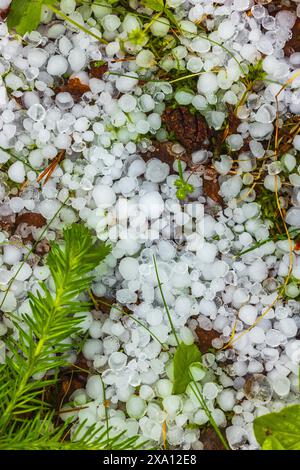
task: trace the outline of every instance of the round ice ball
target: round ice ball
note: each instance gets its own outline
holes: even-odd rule
[[[99,184],[95,186],[93,190],[92,195],[97,207],[104,209],[111,207],[115,202],[116,200],[116,195],[114,191],[110,186],[102,184]]]
[[[119,270],[122,276],[125,280],[132,280],[136,279],[139,273],[139,264],[137,260],[135,258],[131,257],[127,257],[122,259],[119,265]]]
[[[145,194],[140,198],[139,205],[140,208],[149,219],[157,219],[162,213],[164,209],[164,202],[159,192],[155,191],[152,191]]]

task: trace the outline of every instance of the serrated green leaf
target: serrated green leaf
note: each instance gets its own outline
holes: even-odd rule
[[[181,343],[178,347],[175,353],[174,358],[174,374],[173,393],[176,394],[184,393],[188,385],[191,381],[191,377],[189,371],[190,365],[196,362],[200,362],[201,358],[201,353],[198,348],[195,344],[188,345]]]
[[[163,12],[165,8],[165,4],[164,0],[142,0],[142,4],[146,7],[159,12]]]
[[[254,431],[256,439],[262,447],[263,450],[300,450],[300,405],[294,405],[285,408],[277,413],[272,413],[256,418],[254,422]]]
[[[11,4],[9,13],[7,18],[7,22],[9,30],[14,29],[21,35],[23,35],[27,32],[29,32],[37,28],[40,22],[41,16],[42,6],[54,4],[57,0],[13,0]]]

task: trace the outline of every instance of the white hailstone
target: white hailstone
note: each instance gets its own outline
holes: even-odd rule
[[[13,293],[8,291],[9,292],[0,292],[0,298],[1,310],[4,312],[14,312],[17,306],[17,302],[15,297]]]
[[[251,4],[250,0],[234,0],[234,2],[233,6],[236,11],[245,11],[249,9],[251,5],[249,4]],[[265,2],[268,3],[268,0]]]
[[[48,38],[52,39],[56,39],[63,35],[65,33],[66,29],[65,25],[61,22],[58,22],[51,25],[48,30],[47,33]],[[43,17],[42,20],[43,22]]]
[[[37,266],[33,269],[33,273],[36,279],[41,280],[46,280],[50,275],[50,268],[49,270],[48,266]]]
[[[266,332],[266,344],[269,346],[273,347],[277,347],[282,343],[284,342],[285,338],[285,336],[277,330],[273,329],[271,329]]]
[[[289,379],[286,377],[284,377],[280,376],[282,377],[277,377],[273,380],[272,381],[272,385],[275,393],[281,397],[286,397],[288,396],[290,392],[290,388],[291,384]]]
[[[223,411],[230,411],[232,410],[234,406],[236,401],[235,398],[235,394],[233,390],[229,389],[223,389],[219,394],[217,398],[217,400],[218,404]]]
[[[239,317],[244,323],[248,325],[252,325],[255,321],[258,315],[257,308],[251,305],[245,305],[241,307],[239,311]]]
[[[1,321],[0,326],[0,336],[4,336],[7,332],[8,331],[8,327],[3,323]]]
[[[187,70],[191,71],[193,73],[197,73],[201,71],[203,67],[203,63],[200,57],[190,57],[186,65]]]
[[[114,323],[111,327],[111,334],[119,337],[122,336],[125,331],[125,329],[121,323]]]
[[[102,184],[97,184],[94,188],[92,194],[94,200],[98,208],[105,209],[110,207],[115,203],[116,199],[116,195],[113,189],[109,186]]]
[[[23,87],[23,82],[20,77],[19,77],[11,72],[7,74],[5,78],[5,83],[7,87],[15,91]]]
[[[91,398],[98,401],[102,402],[104,397],[103,390],[103,386],[101,378],[99,375],[92,375],[87,379],[86,388],[87,395]]]
[[[138,53],[136,57],[136,63],[139,67],[146,68],[150,68],[154,66],[156,62],[155,57],[155,56],[150,50],[146,50],[144,49]]]
[[[4,246],[3,251],[3,262],[9,265],[13,265],[18,262],[21,261],[22,257],[22,250],[16,246],[12,244]]]
[[[6,10],[10,5],[12,1],[13,0],[0,0],[0,9],[2,10]]]
[[[196,22],[201,19],[204,13],[204,11],[203,6],[197,4],[189,10],[188,15],[189,20],[193,22]]]
[[[300,227],[300,208],[296,207],[291,207],[287,212],[286,216],[286,220],[287,224],[297,227]]]
[[[60,7],[63,12],[67,14],[71,14],[75,11],[76,7],[76,1],[74,0],[60,0]]]
[[[167,18],[163,17],[160,16],[157,20],[153,21],[153,22],[150,27],[150,30],[153,35],[154,36],[159,37],[163,37],[168,33],[170,26],[170,22]]]
[[[249,125],[249,131],[250,135],[253,139],[262,140],[266,139],[273,131],[273,126],[271,123],[267,123],[263,124],[263,123],[254,122]]]
[[[266,175],[264,179],[264,187],[269,190],[273,192],[280,190],[281,186],[281,181],[279,176],[277,175]]]
[[[46,199],[40,203],[39,208],[39,212],[47,219],[52,219],[58,210],[60,206],[59,202],[55,200],[51,199]]]
[[[72,49],[68,57],[68,61],[73,72],[78,72],[83,69],[84,69],[86,62],[87,59],[86,54],[82,49],[78,48],[73,48],[75,49]]]
[[[202,247],[197,251],[197,256],[201,261],[203,263],[213,263],[217,254],[217,247],[214,243],[204,242]]]
[[[292,340],[294,341],[289,341],[285,347],[285,350],[286,354],[294,363],[299,364],[300,362],[300,340]]]
[[[211,400],[213,400],[218,396],[219,390],[218,386],[214,383],[212,382],[208,382],[204,384],[203,389],[203,395],[206,399]]]
[[[73,422],[77,419],[78,415],[78,413],[76,410],[72,410],[71,406],[66,404],[62,406],[59,414],[59,418],[63,421]],[[37,377],[36,378],[39,379],[38,375],[36,373]],[[35,378],[34,376],[32,377]]]
[[[167,379],[161,379],[157,381],[155,387],[157,395],[162,398],[170,396],[172,393],[172,391],[173,385],[171,381]]]
[[[140,397],[133,395],[129,398],[129,399],[126,404],[126,410],[128,414],[131,418],[140,419],[145,414],[146,410],[146,402]]]
[[[293,144],[294,148],[298,151],[300,151],[300,135],[296,135],[293,140]]]
[[[266,264],[264,261],[257,259],[259,260],[254,261],[248,268],[248,272],[250,279],[257,282],[261,282],[268,277],[268,269]]]
[[[159,192],[155,191],[151,191],[147,193],[140,197],[139,203],[139,207],[146,216],[150,219],[158,219],[163,212],[164,208],[164,202]]]
[[[67,72],[68,66],[68,62],[65,57],[64,57],[60,55],[54,55],[50,57],[50,58],[47,65],[47,72],[51,75],[56,76],[60,76]]]
[[[275,120],[276,116],[276,109],[275,107],[268,104],[265,104],[260,107],[256,113],[256,121],[264,124],[273,122]]]
[[[284,29],[292,29],[296,21],[296,17],[295,13],[287,10],[281,10],[283,11],[279,11],[276,15],[276,19],[280,27],[282,27]]]
[[[210,317],[215,317],[217,313],[217,309],[216,305],[213,301],[204,299],[201,299],[200,303],[199,304],[199,311],[204,315]]]
[[[44,50],[40,48],[33,48],[28,52],[28,56],[27,56],[29,64],[32,67],[41,68],[45,63],[48,57],[48,53]]]
[[[11,209],[14,213],[18,213],[21,212],[22,209],[24,209],[24,203],[25,203],[24,199],[23,199],[19,197],[12,197],[9,202],[9,205]]]
[[[180,337],[184,344],[189,345],[193,344],[194,342],[194,337],[192,332],[189,328],[184,326],[180,330]],[[181,315],[183,315],[182,311],[181,313],[180,311]]]
[[[142,399],[148,401],[153,399],[155,395],[155,394],[153,390],[150,386],[146,385],[141,385],[140,389],[139,390],[139,394]]]
[[[255,344],[261,344],[265,342],[265,334],[264,329],[258,326],[255,326],[250,330],[248,334],[251,342]]]
[[[18,263],[13,266],[12,271],[14,273],[16,281],[22,281],[22,282],[26,280],[30,277],[32,273],[32,269],[28,263]]]
[[[123,112],[128,113],[134,111],[137,105],[137,101],[135,97],[129,94],[125,93],[119,98],[118,103],[120,107]]]
[[[300,187],[300,175],[296,173],[292,173],[294,174],[290,174],[289,177],[290,183],[295,187]]]
[[[45,109],[41,104],[37,103],[31,105],[27,112],[28,116],[34,121],[37,122],[42,121],[45,119],[46,113]]]
[[[221,184],[221,194],[225,197],[229,199],[236,197],[240,192],[242,188],[243,184],[243,182],[240,176],[236,175],[232,177],[231,177]]]
[[[137,259],[131,257],[127,257],[122,259],[119,265],[119,270],[122,276],[125,280],[133,280],[137,278],[139,274],[139,264],[137,260]]]
[[[214,409],[212,412],[212,416],[214,420],[218,427],[225,427],[227,423],[226,416],[224,412],[222,410],[218,409]]]
[[[11,180],[17,183],[23,183],[25,179],[25,168],[23,163],[19,161],[16,161],[9,167],[8,171],[8,175]]]
[[[150,126],[151,128],[149,121],[146,119],[140,119],[142,120],[138,120],[135,124],[135,129],[138,134],[147,134],[150,130]]]
[[[180,397],[175,395],[171,395],[169,396],[164,398],[162,402],[163,406],[169,417],[173,417],[173,418],[181,411],[182,407],[182,401]]]
[[[200,426],[205,424],[209,421],[209,417],[205,411],[201,409],[195,413],[193,420],[195,424],[200,425]],[[200,434],[200,438],[201,440],[201,436]]]
[[[118,371],[124,368],[127,362],[127,357],[124,353],[115,351],[117,352],[115,352],[112,353],[108,360],[108,364],[111,369],[115,371]]]
[[[80,318],[81,320],[78,326],[83,333],[87,332],[89,329],[93,321],[93,317],[91,313],[89,312],[79,312],[75,314],[74,317],[79,319]]]
[[[169,165],[160,161],[159,159],[152,159],[147,163],[146,174],[145,172],[146,179],[152,182],[156,183],[160,183],[164,181],[169,174],[170,170]]]
[[[284,318],[279,321],[279,328],[282,333],[288,338],[290,338],[296,336],[298,328],[297,329],[297,325],[294,319],[292,318]]]
[[[7,162],[10,158],[11,157],[9,153],[4,150],[0,149],[0,164],[3,164]]]
[[[193,379],[193,380],[198,381],[202,380],[205,376],[207,371],[206,370],[202,365],[201,363],[192,363],[189,368],[190,374]]]
[[[248,440],[248,436],[247,432],[243,427],[235,425],[231,426],[229,426],[226,430],[226,436],[229,444],[232,449],[235,450],[241,449]]]
[[[138,177],[144,174],[146,169],[146,163],[141,159],[136,159],[138,160],[134,160],[130,165],[127,173],[129,177]]]
[[[35,92],[30,91],[24,93],[22,99],[25,106],[28,109],[32,106],[40,103],[40,99],[37,93]]]
[[[216,74],[215,74],[211,72],[205,72],[199,77],[197,85],[198,92],[204,94],[204,95],[211,94],[216,92],[218,88],[218,83]]]
[[[5,86],[0,86],[0,108],[1,110],[5,109],[7,105],[9,100],[8,97],[7,91]]]
[[[214,278],[225,277],[229,270],[229,267],[227,263],[223,261],[219,260],[217,260],[210,266],[211,274],[213,277]]]
[[[155,102],[152,97],[148,94],[144,94],[139,98],[140,108],[143,112],[148,112],[152,111],[155,107]]]
[[[87,360],[93,360],[94,358],[97,354],[101,354],[103,351],[103,346],[101,341],[97,339],[88,339],[84,344],[82,349],[83,355]]]
[[[132,31],[140,29],[141,25],[137,17],[136,17],[132,14],[128,13],[124,18],[122,24],[122,29],[128,33],[132,32]]]
[[[112,14],[108,14],[102,18],[102,24],[105,30],[109,32],[113,32],[117,30],[120,26],[121,24],[120,18],[119,20],[118,16]]]
[[[218,30],[218,32],[221,38],[225,40],[226,40],[230,39],[233,35],[235,31],[235,25],[229,20],[225,20],[219,25]]]
[[[132,91],[134,88],[138,83],[138,76],[135,72],[131,72],[125,74],[121,76],[118,76],[116,80],[115,85],[118,91],[125,93]]]
[[[161,324],[163,320],[163,315],[162,311],[159,308],[155,308],[148,311],[146,315],[146,319],[150,326],[157,326]]]

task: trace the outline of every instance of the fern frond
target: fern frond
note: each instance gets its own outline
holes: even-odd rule
[[[82,319],[74,314],[83,311],[87,304],[77,300],[78,295],[85,291],[89,286],[93,278],[89,273],[94,270],[110,251],[110,247],[102,242],[94,243],[92,235],[88,229],[80,225],[74,225],[64,230],[64,248],[54,242],[47,261],[55,284],[55,293],[51,292],[45,283],[40,283],[41,291],[35,295],[29,294],[30,303],[32,314],[23,316],[22,321],[12,316],[18,340],[10,336],[7,340],[6,345],[9,352],[6,362],[0,369],[1,382],[0,391],[0,447],[6,445],[4,440],[10,438],[12,442],[14,437],[17,445],[23,434],[23,443],[30,429],[27,424],[28,414],[35,413],[34,423],[36,427],[37,422],[44,419],[51,424],[51,416],[47,414],[47,407],[41,398],[44,388],[54,383],[53,370],[67,365],[67,358],[70,348],[66,341],[79,332],[79,324]],[[45,419],[42,415],[46,412]]]

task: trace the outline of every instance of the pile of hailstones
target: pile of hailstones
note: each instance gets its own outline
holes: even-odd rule
[[[300,66],[300,53],[285,58],[282,50],[296,19],[296,13],[283,10],[271,17],[266,8],[249,0],[221,1],[167,0],[186,34],[158,66],[169,72],[178,63],[189,73],[199,73],[197,94],[176,89],[175,100],[181,105],[191,104],[205,116],[210,126],[220,129],[226,117],[224,103],[236,105],[244,91],[240,67],[224,48],[228,48],[245,67],[263,57],[263,67],[270,81],[239,109],[240,127],[226,142],[235,152],[242,148],[244,140],[250,137],[250,152],[241,155],[237,174],[231,177],[232,158],[224,154],[216,164],[226,208],[216,212],[214,204],[203,195],[201,176],[193,175],[189,178],[195,189],[184,208],[175,197],[176,169],[154,158],[145,162],[141,155],[150,146],[149,135],[161,139],[167,136],[160,119],[173,88],[169,83],[148,82],[141,87],[137,76],[151,77],[158,67],[150,50],[128,43],[128,32],[141,28],[140,20],[130,14],[120,19],[109,6],[76,8],[75,0],[61,0],[61,10],[74,20],[105,38],[109,45],[100,47],[96,39],[54,17],[45,9],[39,30],[26,35],[24,43],[9,34],[5,23],[0,23],[0,148],[0,160],[9,170],[1,173],[0,194],[1,199],[0,216],[11,216],[24,212],[40,212],[50,225],[46,237],[54,240],[64,224],[80,221],[96,231],[99,238],[113,242],[112,253],[97,271],[93,289],[94,295],[112,297],[133,311],[133,316],[173,351],[176,344],[163,305],[153,264],[155,255],[167,305],[180,339],[188,345],[195,341],[195,329],[214,330],[220,334],[211,344],[218,352],[203,354],[203,364],[207,369],[199,384],[217,425],[225,428],[231,448],[254,449],[258,447],[251,428],[254,418],[297,401],[300,341],[296,337],[299,324],[299,305],[292,298],[268,308],[276,298],[278,285],[288,273],[289,247],[286,241],[271,241],[239,258],[234,255],[269,237],[268,228],[260,219],[260,208],[250,190],[253,160],[265,158],[263,143],[273,133],[276,114],[275,97],[281,86]],[[201,450],[201,427],[209,420],[190,390],[181,395],[172,395],[173,370],[168,355],[147,330],[114,307],[109,314],[88,311],[81,330],[88,335],[82,351],[94,371],[85,388],[76,391],[71,398],[76,407],[84,405],[84,409],[73,412],[74,419],[87,420],[86,426],[106,421],[100,372],[110,404],[109,419],[113,434],[125,430],[127,436],[138,434],[155,445],[161,444],[163,423],[167,422],[167,439],[170,445]],[[12,327],[4,312],[17,312],[20,317],[30,309],[25,292],[36,291],[38,281],[43,280],[52,285],[48,269],[32,257],[18,270],[27,251],[21,244],[10,243],[5,230],[1,235],[0,298],[4,315],[0,324],[0,336]],[[280,170],[288,171],[295,206],[287,213],[287,224],[300,227],[299,175],[295,156],[300,147],[300,137],[295,137],[293,150],[282,158],[281,165],[271,166],[264,182],[266,189],[274,191],[276,177],[280,185]],[[69,92],[54,93],[54,86],[65,72],[91,88],[77,103]],[[280,113],[300,112],[299,78],[279,94]],[[37,176],[62,149],[66,157],[43,187],[36,182]],[[85,70],[91,60],[103,60],[109,64],[109,73],[102,79],[90,78]],[[196,19],[208,14],[209,39],[223,44],[223,48],[197,35]],[[263,319],[249,332],[238,339],[231,349],[220,350],[229,339],[235,325],[236,338],[268,310]],[[168,18],[151,26],[151,33],[155,38],[167,35],[170,26]],[[187,234],[185,247],[172,241],[172,234],[182,233],[183,228]],[[192,155],[194,163],[204,162],[210,153],[200,149]],[[293,276],[300,280],[300,257],[294,252]],[[116,61],[127,55],[120,48],[120,40],[136,59],[128,62]],[[24,227],[37,240],[42,229]],[[5,362],[5,346],[1,340],[1,361]],[[6,285],[18,271],[5,298]],[[0,0],[0,8],[6,7],[11,1]],[[252,5],[252,17],[245,13]],[[252,386],[245,386],[251,376]],[[17,188],[27,182],[20,193]]]

